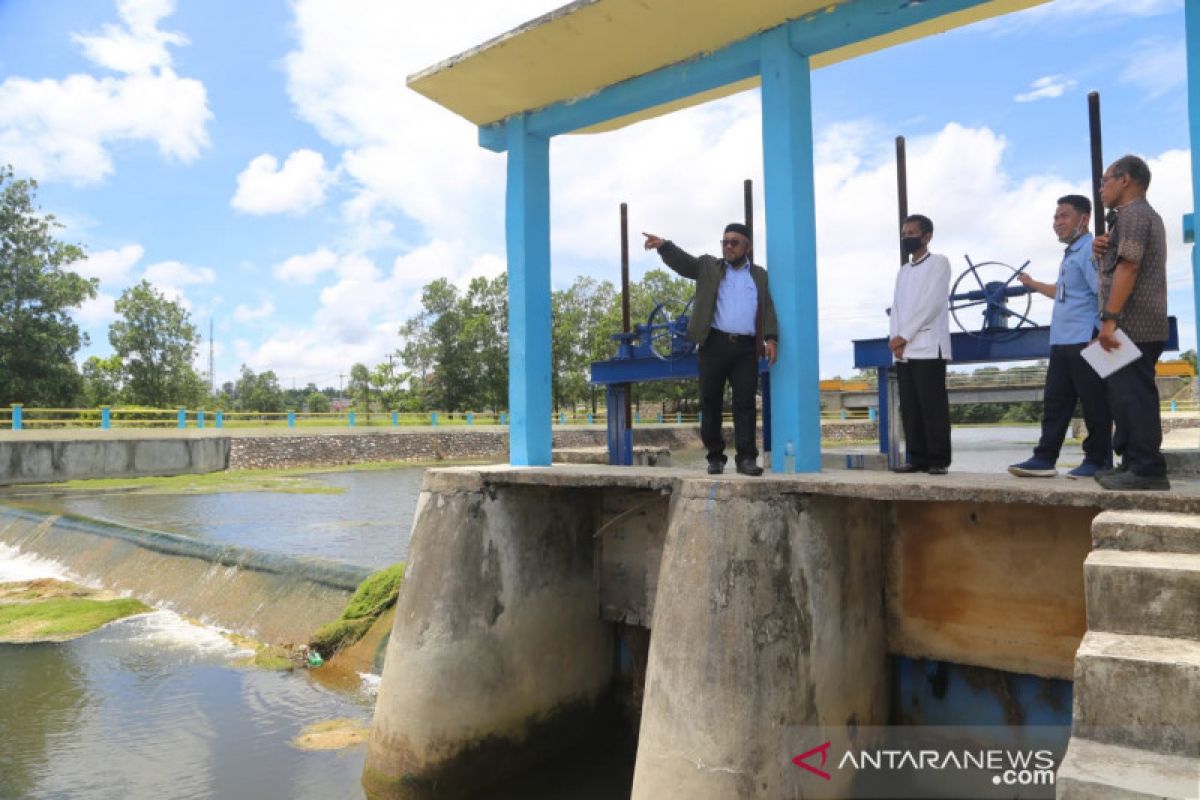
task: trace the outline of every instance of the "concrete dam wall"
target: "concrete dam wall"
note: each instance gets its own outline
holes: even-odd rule
[[[860,471],[750,479],[733,476],[712,479],[673,469],[578,467],[521,469],[499,467],[430,470],[423,486],[375,713],[363,781],[370,798],[478,797],[587,737],[600,720],[624,659],[615,656],[631,626],[650,630],[634,723],[638,743],[630,795],[638,800],[855,796],[861,774],[831,763],[823,780],[792,760],[823,746],[834,756],[880,746],[887,725],[904,724],[893,663],[944,665],[977,684],[956,689],[921,716],[953,712],[959,725],[988,724],[974,714],[983,696],[1013,731],[1029,716],[1013,689],[1030,686],[1038,715],[1055,714],[1060,758],[1070,741],[1072,781],[1096,781],[1095,714],[1106,720],[1104,747],[1158,747],[1164,724],[1182,745],[1162,754],[1166,780],[1200,776],[1200,759],[1180,763],[1180,748],[1200,741],[1200,628],[1181,610],[1166,629],[1176,637],[1157,667],[1183,695],[1122,712],[1121,691],[1094,678],[1096,656],[1080,643],[1109,636],[1096,569],[1087,572],[1098,513],[1120,507],[1180,520],[1176,539],[1200,545],[1200,491],[1161,494],[1107,493],[1087,482],[1019,482],[972,474],[933,480]],[[1200,578],[1182,587],[1170,572],[1170,607],[1194,608]],[[1058,691],[1037,692],[1083,675],[1095,687],[1071,702]],[[1011,797],[988,776],[972,796]],[[1128,740],[1113,728],[1137,713],[1140,727]],[[1152,786],[1160,777],[1148,753],[1140,764]],[[1119,592],[1109,602],[1124,609],[1131,598]]]
[[[63,516],[42,514],[0,506],[0,542],[60,563],[86,581],[112,589],[126,591],[147,602],[171,608],[181,614],[274,643],[305,643],[315,628],[338,617],[359,584],[371,571],[364,567],[271,554],[211,543],[180,535]]]
[[[169,438],[161,437],[83,438],[37,438],[35,433],[29,440],[9,439],[0,441],[0,485],[55,482],[79,479],[173,475],[221,471],[229,467],[230,439],[217,437]]]

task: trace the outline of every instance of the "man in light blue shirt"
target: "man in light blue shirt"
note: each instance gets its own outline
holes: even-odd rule
[[[1087,231],[1092,203],[1082,195],[1068,195],[1059,199],[1053,225],[1056,234],[1066,246],[1057,282],[1053,284],[1039,282],[1024,274],[1018,277],[1024,286],[1054,299],[1050,336],[1051,353],[1046,378],[1041,438],[1031,459],[1009,467],[1009,472],[1020,477],[1052,477],[1058,473],[1055,467],[1077,400],[1081,403],[1088,435],[1083,444],[1085,461],[1067,474],[1073,478],[1093,477],[1097,471],[1112,466],[1112,418],[1103,381],[1080,354],[1094,336],[1099,325],[1098,274],[1092,255],[1092,235]]]

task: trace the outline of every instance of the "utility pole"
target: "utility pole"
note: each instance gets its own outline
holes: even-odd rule
[[[344,373],[338,373],[339,383],[339,399],[341,399],[343,394],[343,381]]]

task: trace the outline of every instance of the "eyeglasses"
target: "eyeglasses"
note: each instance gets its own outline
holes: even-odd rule
[[[743,244],[743,241],[739,239],[720,239],[720,246],[725,247],[733,248]]]

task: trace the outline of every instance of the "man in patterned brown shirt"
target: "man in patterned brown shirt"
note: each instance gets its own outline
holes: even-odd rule
[[[1142,352],[1138,359],[1110,375],[1106,381],[1109,402],[1116,425],[1113,448],[1124,456],[1119,467],[1096,475],[1096,480],[1108,490],[1166,490],[1170,488],[1161,447],[1160,401],[1155,381],[1155,366],[1168,337],[1166,270],[1166,240],[1163,222],[1145,198],[1152,174],[1143,160],[1130,154],[1112,163],[1105,172],[1101,186],[1101,199],[1116,217],[1107,236],[1096,237],[1093,247],[1099,266],[1099,294],[1101,313],[1100,346],[1109,351],[1119,347],[1115,332],[1119,326]]]

